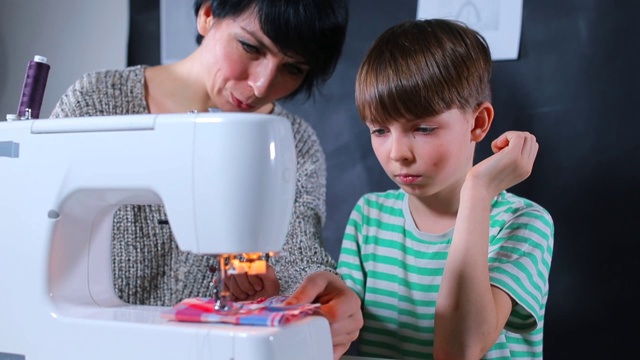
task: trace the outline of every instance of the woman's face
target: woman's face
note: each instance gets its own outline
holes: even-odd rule
[[[246,112],[255,111],[293,92],[300,86],[308,71],[308,65],[294,54],[283,54],[278,49],[262,31],[254,9],[236,18],[216,19],[209,7],[200,11],[198,22],[198,29],[204,38],[200,46],[202,55],[201,66],[203,78],[213,106],[224,111],[237,111]]]

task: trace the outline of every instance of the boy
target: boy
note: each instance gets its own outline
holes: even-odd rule
[[[360,333],[358,355],[410,359],[509,359],[514,358],[541,359],[543,327],[553,243],[553,222],[548,212],[537,204],[505,190],[530,176],[538,148],[535,137],[529,133],[512,131],[503,134],[491,143],[494,154],[478,164],[473,164],[475,144],[484,138],[492,123],[494,111],[490,103],[491,54],[485,39],[478,33],[460,23],[439,19],[406,21],[386,30],[372,45],[359,69],[356,82],[356,102],[360,116],[369,128],[373,150],[385,171],[401,188],[362,196],[352,212],[345,233],[338,266],[339,272],[361,299],[365,323]]]

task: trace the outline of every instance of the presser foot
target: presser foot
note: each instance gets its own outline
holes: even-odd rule
[[[210,284],[210,289],[212,297],[216,302],[215,309],[219,311],[226,311],[230,310],[231,295],[230,292],[225,290],[225,280],[228,275],[233,275],[246,273],[252,275],[265,273],[267,269],[267,265],[270,258],[281,254],[278,252],[259,252],[255,253],[245,253],[238,255],[220,255],[216,257],[216,265],[209,267],[213,275],[213,279]]]
[[[213,279],[209,284],[211,296],[215,301],[214,309],[218,311],[226,311],[230,310],[229,301],[230,303],[230,296],[228,291],[224,291],[224,276],[225,275],[221,274],[225,272],[224,266],[220,272],[215,266],[211,266],[210,271],[213,275]]]

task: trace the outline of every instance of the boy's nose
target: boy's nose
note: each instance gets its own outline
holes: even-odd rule
[[[413,159],[413,151],[412,153],[411,143],[407,137],[403,135],[393,135],[392,138],[391,145],[390,158],[394,161],[404,161]]]

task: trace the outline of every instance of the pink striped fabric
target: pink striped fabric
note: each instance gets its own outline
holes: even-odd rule
[[[261,298],[255,301],[237,302],[229,302],[229,311],[219,311],[215,309],[215,300],[211,298],[205,298],[199,297],[186,299],[177,304],[172,308],[162,313],[162,317],[173,321],[226,323],[244,325],[275,326],[284,325],[310,315],[320,315],[319,310],[320,304],[306,304],[285,306],[281,304],[288,298],[284,296],[276,296],[269,298]]]

